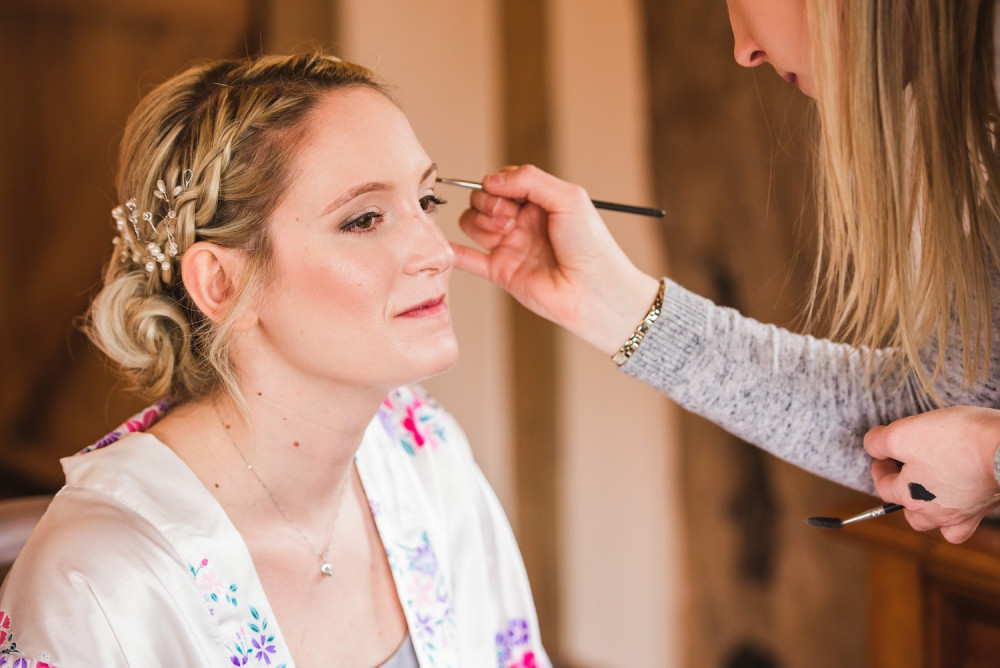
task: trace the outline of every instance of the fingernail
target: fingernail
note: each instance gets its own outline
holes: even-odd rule
[[[484,185],[495,186],[502,186],[505,182],[505,174],[501,173],[495,173],[486,175],[483,181]]]
[[[503,203],[503,199],[499,197],[491,197],[487,204],[488,212],[492,215],[496,215],[500,209]]]

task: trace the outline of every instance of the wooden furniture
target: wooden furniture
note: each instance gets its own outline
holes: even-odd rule
[[[1000,665],[1000,523],[985,522],[966,543],[950,544],[937,531],[923,533],[912,530],[901,512],[890,516],[852,525],[836,532],[836,539],[858,541],[867,552],[869,565],[868,586],[869,667],[876,668],[994,668]],[[839,516],[848,517],[863,508],[838,509]]]

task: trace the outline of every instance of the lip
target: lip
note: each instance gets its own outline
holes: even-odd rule
[[[436,297],[407,308],[397,314],[396,317],[409,318],[419,318],[432,316],[447,312],[448,308],[445,298],[445,293]]]
[[[797,87],[798,89],[798,83],[797,76],[794,72],[789,72],[782,75],[782,78],[788,83]]]

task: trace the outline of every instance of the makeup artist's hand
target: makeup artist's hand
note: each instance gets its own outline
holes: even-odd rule
[[[470,207],[460,215],[460,228],[485,251],[454,244],[456,267],[497,283],[533,312],[564,327],[610,355],[622,345],[645,314],[658,289],[658,280],[640,271],[619,248],[582,187],[565,182],[533,166],[508,167],[483,179],[484,190],[470,194]]]
[[[960,544],[971,536],[985,515],[1000,503],[1000,488],[994,472],[994,457],[1000,444],[1000,410],[957,405],[898,420],[885,427],[874,427],[864,438],[864,448],[875,460],[871,468],[876,490],[883,499],[904,505],[907,520],[914,529],[922,531],[938,528],[949,542]],[[903,463],[902,469],[892,459]]]

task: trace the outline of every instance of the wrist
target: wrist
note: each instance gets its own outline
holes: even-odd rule
[[[610,357],[620,367],[626,363],[637,350],[652,326],[662,313],[665,288],[665,282],[661,279],[658,286],[658,291],[645,315],[622,346]]]
[[[603,284],[594,299],[591,300],[586,313],[582,313],[576,332],[601,351],[610,356],[617,352],[634,333],[638,325],[644,320],[660,288],[660,280],[634,268],[616,281]]]

